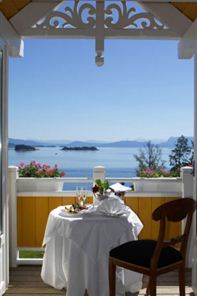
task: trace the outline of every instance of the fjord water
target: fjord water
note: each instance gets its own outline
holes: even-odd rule
[[[99,151],[65,151],[61,150],[61,147],[40,147],[35,151],[17,152],[13,149],[9,149],[8,153],[9,165],[14,165],[18,166],[21,162],[28,163],[33,160],[34,160],[42,164],[48,164],[52,166],[57,163],[59,169],[65,171],[65,177],[92,177],[92,172],[94,167],[101,165],[105,167],[107,177],[125,177],[127,178],[136,176],[136,171],[137,163],[133,155],[139,153],[139,148],[99,148],[98,146]],[[166,161],[166,167],[170,166],[169,165],[169,155],[171,150],[168,148],[162,148],[162,159]],[[68,186],[67,190],[74,189],[76,184],[73,184]]]
[[[139,153],[139,148],[98,148],[98,151],[64,151],[59,147],[41,147],[34,151],[21,152],[17,152],[13,149],[9,149],[8,157],[9,159],[9,165],[14,165],[18,166],[21,162],[28,163],[33,160],[38,162],[52,165],[57,164],[60,169],[65,171],[67,177],[91,177],[93,167],[100,165],[105,166],[108,177],[131,177],[135,176],[135,170],[137,166],[137,163],[133,155]],[[171,150],[168,148],[162,148],[162,159],[166,161],[166,166],[169,166],[168,159],[169,161],[169,155]]]

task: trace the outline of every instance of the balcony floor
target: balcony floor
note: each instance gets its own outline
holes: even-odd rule
[[[54,289],[47,285],[43,283],[41,279],[40,274],[41,266],[20,266],[16,268],[11,268],[10,273],[10,283],[9,288],[4,295],[21,296],[38,296],[49,295],[53,296],[62,295],[66,295],[66,290],[58,290]],[[158,277],[158,281],[157,296],[179,296],[177,273],[169,273],[165,275]],[[187,269],[186,276],[186,296],[190,296],[194,295],[191,288],[191,271]],[[145,295],[145,288],[143,288],[138,295]],[[127,296],[134,295],[138,294],[133,294],[127,293]],[[146,286],[146,280],[144,280],[144,286]],[[88,296],[93,296],[92,294]]]

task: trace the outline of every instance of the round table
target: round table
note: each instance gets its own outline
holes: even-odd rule
[[[67,292],[66,296],[83,296],[86,288],[89,296],[109,296],[108,271],[108,261],[109,251],[113,248],[125,242],[137,239],[137,235],[142,228],[141,222],[135,213],[131,210],[129,217],[112,217],[92,212],[88,214],[67,214],[62,205],[52,211],[49,215],[44,237],[43,244],[46,246],[43,261],[41,276],[44,282],[58,289],[66,288]],[[141,283],[142,275],[120,268],[117,271],[117,295],[124,295],[125,291],[136,292],[141,288]]]

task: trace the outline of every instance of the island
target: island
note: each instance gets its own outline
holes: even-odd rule
[[[20,152],[33,151],[38,150],[33,146],[21,144],[17,144],[19,145],[15,145],[15,151]]]
[[[93,146],[89,146],[75,147],[70,147],[66,146],[64,147],[60,150],[67,151],[97,151],[98,149],[97,147]]]

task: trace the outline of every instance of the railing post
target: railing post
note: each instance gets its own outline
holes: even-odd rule
[[[96,180],[100,179],[103,182],[105,179],[105,170],[104,166],[97,166],[93,168],[93,185],[94,185]],[[93,204],[98,204],[98,200],[95,197],[93,193]]]
[[[9,248],[10,266],[12,267],[16,267],[17,265],[17,186],[16,181],[18,177],[17,167],[13,166],[9,166],[8,171],[8,184],[9,204]]]
[[[191,167],[187,167],[187,166],[181,168],[182,186],[182,197],[188,197],[193,198],[193,168]],[[186,263],[186,267],[192,268],[192,262],[193,250],[192,245],[193,231],[193,227],[191,227],[188,243],[187,252]],[[185,225],[184,221],[182,227],[186,226]]]
[[[192,199],[193,195],[193,173],[192,175],[193,168],[191,167],[182,167],[181,169],[182,185],[182,197],[191,197]]]
[[[105,167],[103,166],[96,166],[95,168],[94,166],[93,173],[93,182],[95,182],[95,180],[99,179],[103,182],[105,179]]]

